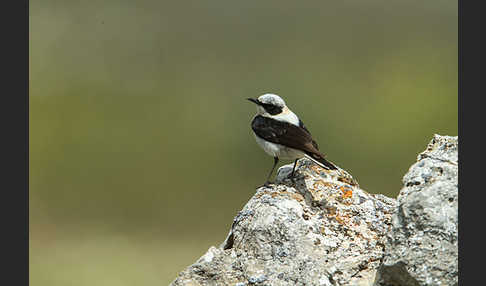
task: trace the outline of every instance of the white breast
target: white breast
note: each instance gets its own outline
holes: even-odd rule
[[[291,148],[278,144],[266,141],[259,137],[253,132],[254,135],[257,143],[266,153],[273,157],[277,157],[281,159],[295,160],[296,159],[304,157],[305,154],[301,151],[296,149]]]

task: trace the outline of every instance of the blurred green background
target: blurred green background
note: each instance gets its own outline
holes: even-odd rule
[[[350,172],[366,191],[396,197],[401,187],[401,179],[434,134],[457,135],[458,42],[457,1],[378,0],[310,1],[149,1],[108,0],[104,1],[34,0],[30,4],[30,282],[35,286],[96,285],[166,285],[210,247],[223,241],[234,217],[263,181],[273,162],[255,143],[249,124],[256,107],[244,99],[270,92],[280,94],[306,124],[329,159]]]

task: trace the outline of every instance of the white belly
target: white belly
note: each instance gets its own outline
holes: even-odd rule
[[[295,160],[296,159],[304,157],[305,154],[302,151],[284,146],[279,144],[272,143],[264,140],[259,137],[253,132],[253,133],[258,144],[266,153],[273,157],[277,157],[281,159]]]

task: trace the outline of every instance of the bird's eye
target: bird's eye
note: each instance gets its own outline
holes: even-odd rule
[[[268,104],[264,105],[265,110],[269,113],[269,114],[274,115],[281,113],[282,109],[279,107],[274,105]]]

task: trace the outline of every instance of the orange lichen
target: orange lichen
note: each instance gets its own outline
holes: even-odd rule
[[[348,191],[347,191],[343,194],[343,198],[348,198],[352,197],[353,192],[350,190]]]
[[[352,197],[352,195],[353,193],[351,188],[343,186],[339,187],[339,190],[343,193],[342,197],[344,198],[348,198]]]

